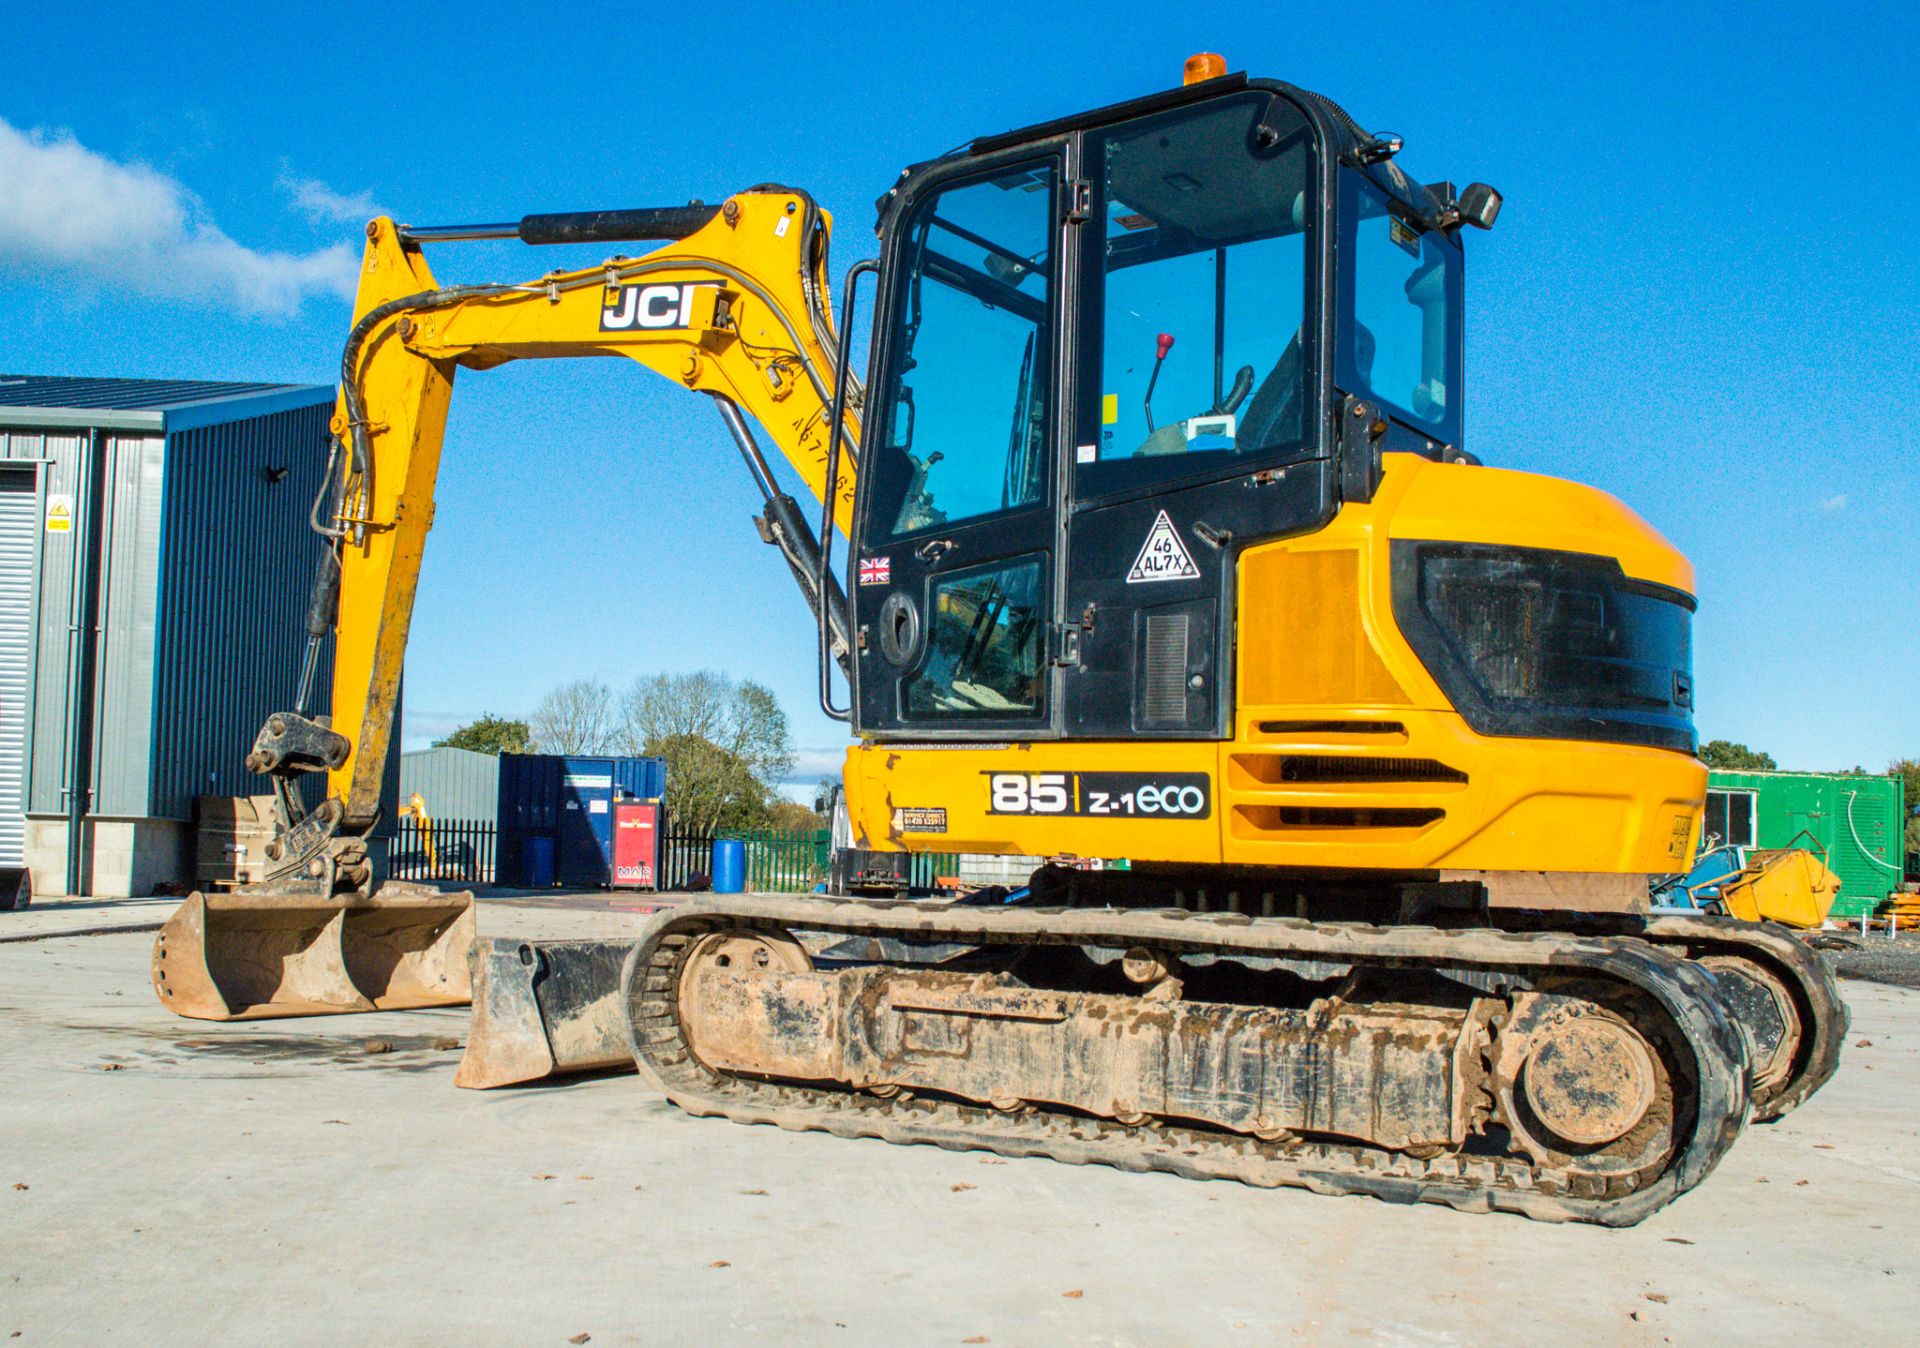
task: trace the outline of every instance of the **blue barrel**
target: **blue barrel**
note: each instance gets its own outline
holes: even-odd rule
[[[714,893],[733,894],[744,892],[746,886],[746,848],[743,841],[731,839],[716,839],[713,844],[712,889]]]
[[[527,880],[530,888],[551,888],[555,881],[555,855],[554,840],[551,836],[533,835],[525,839]]]

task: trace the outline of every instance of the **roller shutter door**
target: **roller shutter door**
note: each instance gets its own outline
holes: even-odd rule
[[[0,472],[0,867],[23,866],[26,748],[30,720],[27,699],[32,650],[34,544],[38,522],[34,479],[32,473]]]

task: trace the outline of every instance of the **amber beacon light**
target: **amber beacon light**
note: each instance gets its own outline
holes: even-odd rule
[[[1190,56],[1185,60],[1183,84],[1190,85],[1224,76],[1227,72],[1226,61],[1220,53],[1202,52]]]

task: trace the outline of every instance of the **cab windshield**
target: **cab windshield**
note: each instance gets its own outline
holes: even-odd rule
[[[1098,173],[1099,265],[1090,267],[1083,305],[1099,324],[1100,378],[1083,396],[1075,453],[1076,495],[1083,499],[1189,478],[1248,471],[1254,459],[1272,459],[1307,443],[1313,367],[1309,354],[1307,239],[1314,216],[1313,136],[1304,117],[1289,102],[1251,94],[1132,123],[1090,139],[1089,160]]]

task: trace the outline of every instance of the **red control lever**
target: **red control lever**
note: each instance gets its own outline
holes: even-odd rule
[[[1157,336],[1157,347],[1155,363],[1150,376],[1144,399],[1145,419],[1150,433],[1155,429],[1151,406],[1151,401],[1161,366],[1175,343],[1174,335],[1162,333]]]

